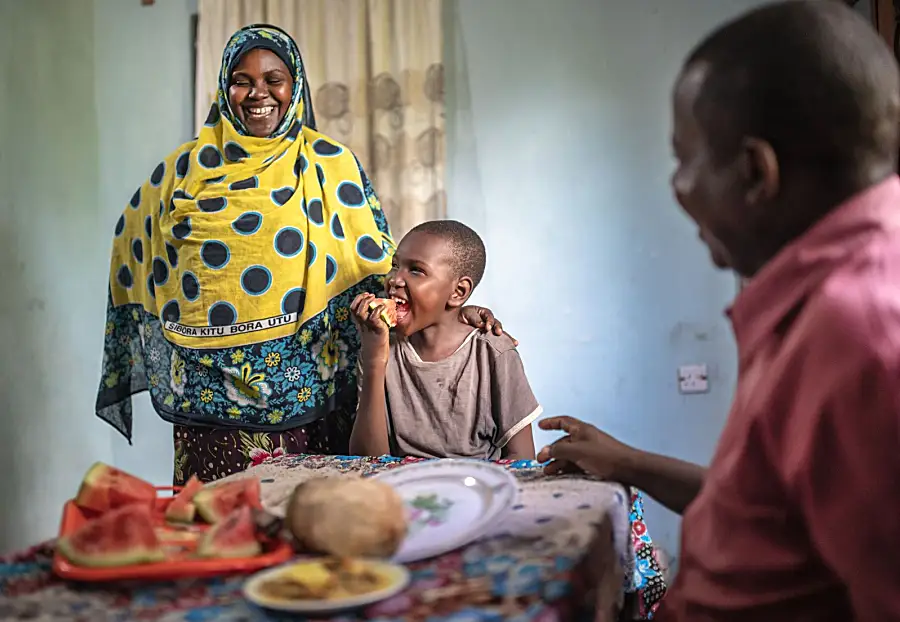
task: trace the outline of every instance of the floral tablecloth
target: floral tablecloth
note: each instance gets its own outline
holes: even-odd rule
[[[606,526],[605,538],[611,538],[626,577],[624,588],[628,608],[639,618],[650,619],[666,588],[644,520],[640,493],[627,494],[622,487],[577,477],[545,478],[535,462],[501,462],[516,475],[520,485],[519,503],[487,537],[459,551],[411,565],[413,581],[409,589],[397,597],[351,615],[333,618],[342,622],[361,620],[442,622],[547,621],[574,619],[584,604],[594,560],[585,553],[594,550],[598,526]],[[62,582],[51,575],[52,542],[4,559],[0,566],[0,620],[123,620],[202,621],[273,620],[279,618],[248,605],[239,591],[245,576],[154,584],[79,585]],[[287,456],[270,459],[248,472],[262,478],[264,502],[269,484],[274,491],[279,481],[296,474],[369,474],[410,462],[395,459],[306,456]],[[269,493],[270,503],[278,505],[278,494]]]

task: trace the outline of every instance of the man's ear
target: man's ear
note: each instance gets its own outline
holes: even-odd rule
[[[748,137],[743,140],[743,147],[741,173],[744,178],[743,182],[746,189],[744,199],[747,205],[753,206],[770,202],[780,191],[780,164],[776,152],[769,142],[758,138]]]
[[[447,303],[448,307],[453,308],[458,308],[464,305],[471,295],[474,288],[474,284],[471,278],[467,276],[463,276],[458,279]]]

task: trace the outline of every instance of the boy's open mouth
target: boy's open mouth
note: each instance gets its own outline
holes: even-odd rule
[[[409,305],[408,301],[403,298],[396,295],[392,295],[391,298],[396,304],[397,310],[397,324],[402,323],[409,313]]]

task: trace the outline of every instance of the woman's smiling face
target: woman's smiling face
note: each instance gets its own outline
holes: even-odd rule
[[[231,108],[235,116],[239,119],[250,134],[255,137],[268,137],[275,132],[290,107],[293,88],[293,81],[291,72],[278,55],[266,49],[257,48],[248,52],[242,57],[232,72],[228,95]]]

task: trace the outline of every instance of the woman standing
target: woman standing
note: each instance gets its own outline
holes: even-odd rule
[[[96,414],[132,440],[132,394],[148,389],[157,414],[174,425],[175,458],[174,481],[180,485],[194,473],[205,482],[236,472],[263,458],[288,453],[346,453],[356,404],[355,367],[360,341],[349,316],[349,304],[360,292],[380,292],[395,244],[371,183],[350,150],[316,131],[302,62],[296,43],[282,30],[262,24],[243,28],[232,36],[223,54],[217,98],[197,139],[178,148],[156,167],[147,181],[137,190],[116,224],[111,264],[103,367]],[[500,331],[489,310],[469,306],[461,312],[460,321]]]

